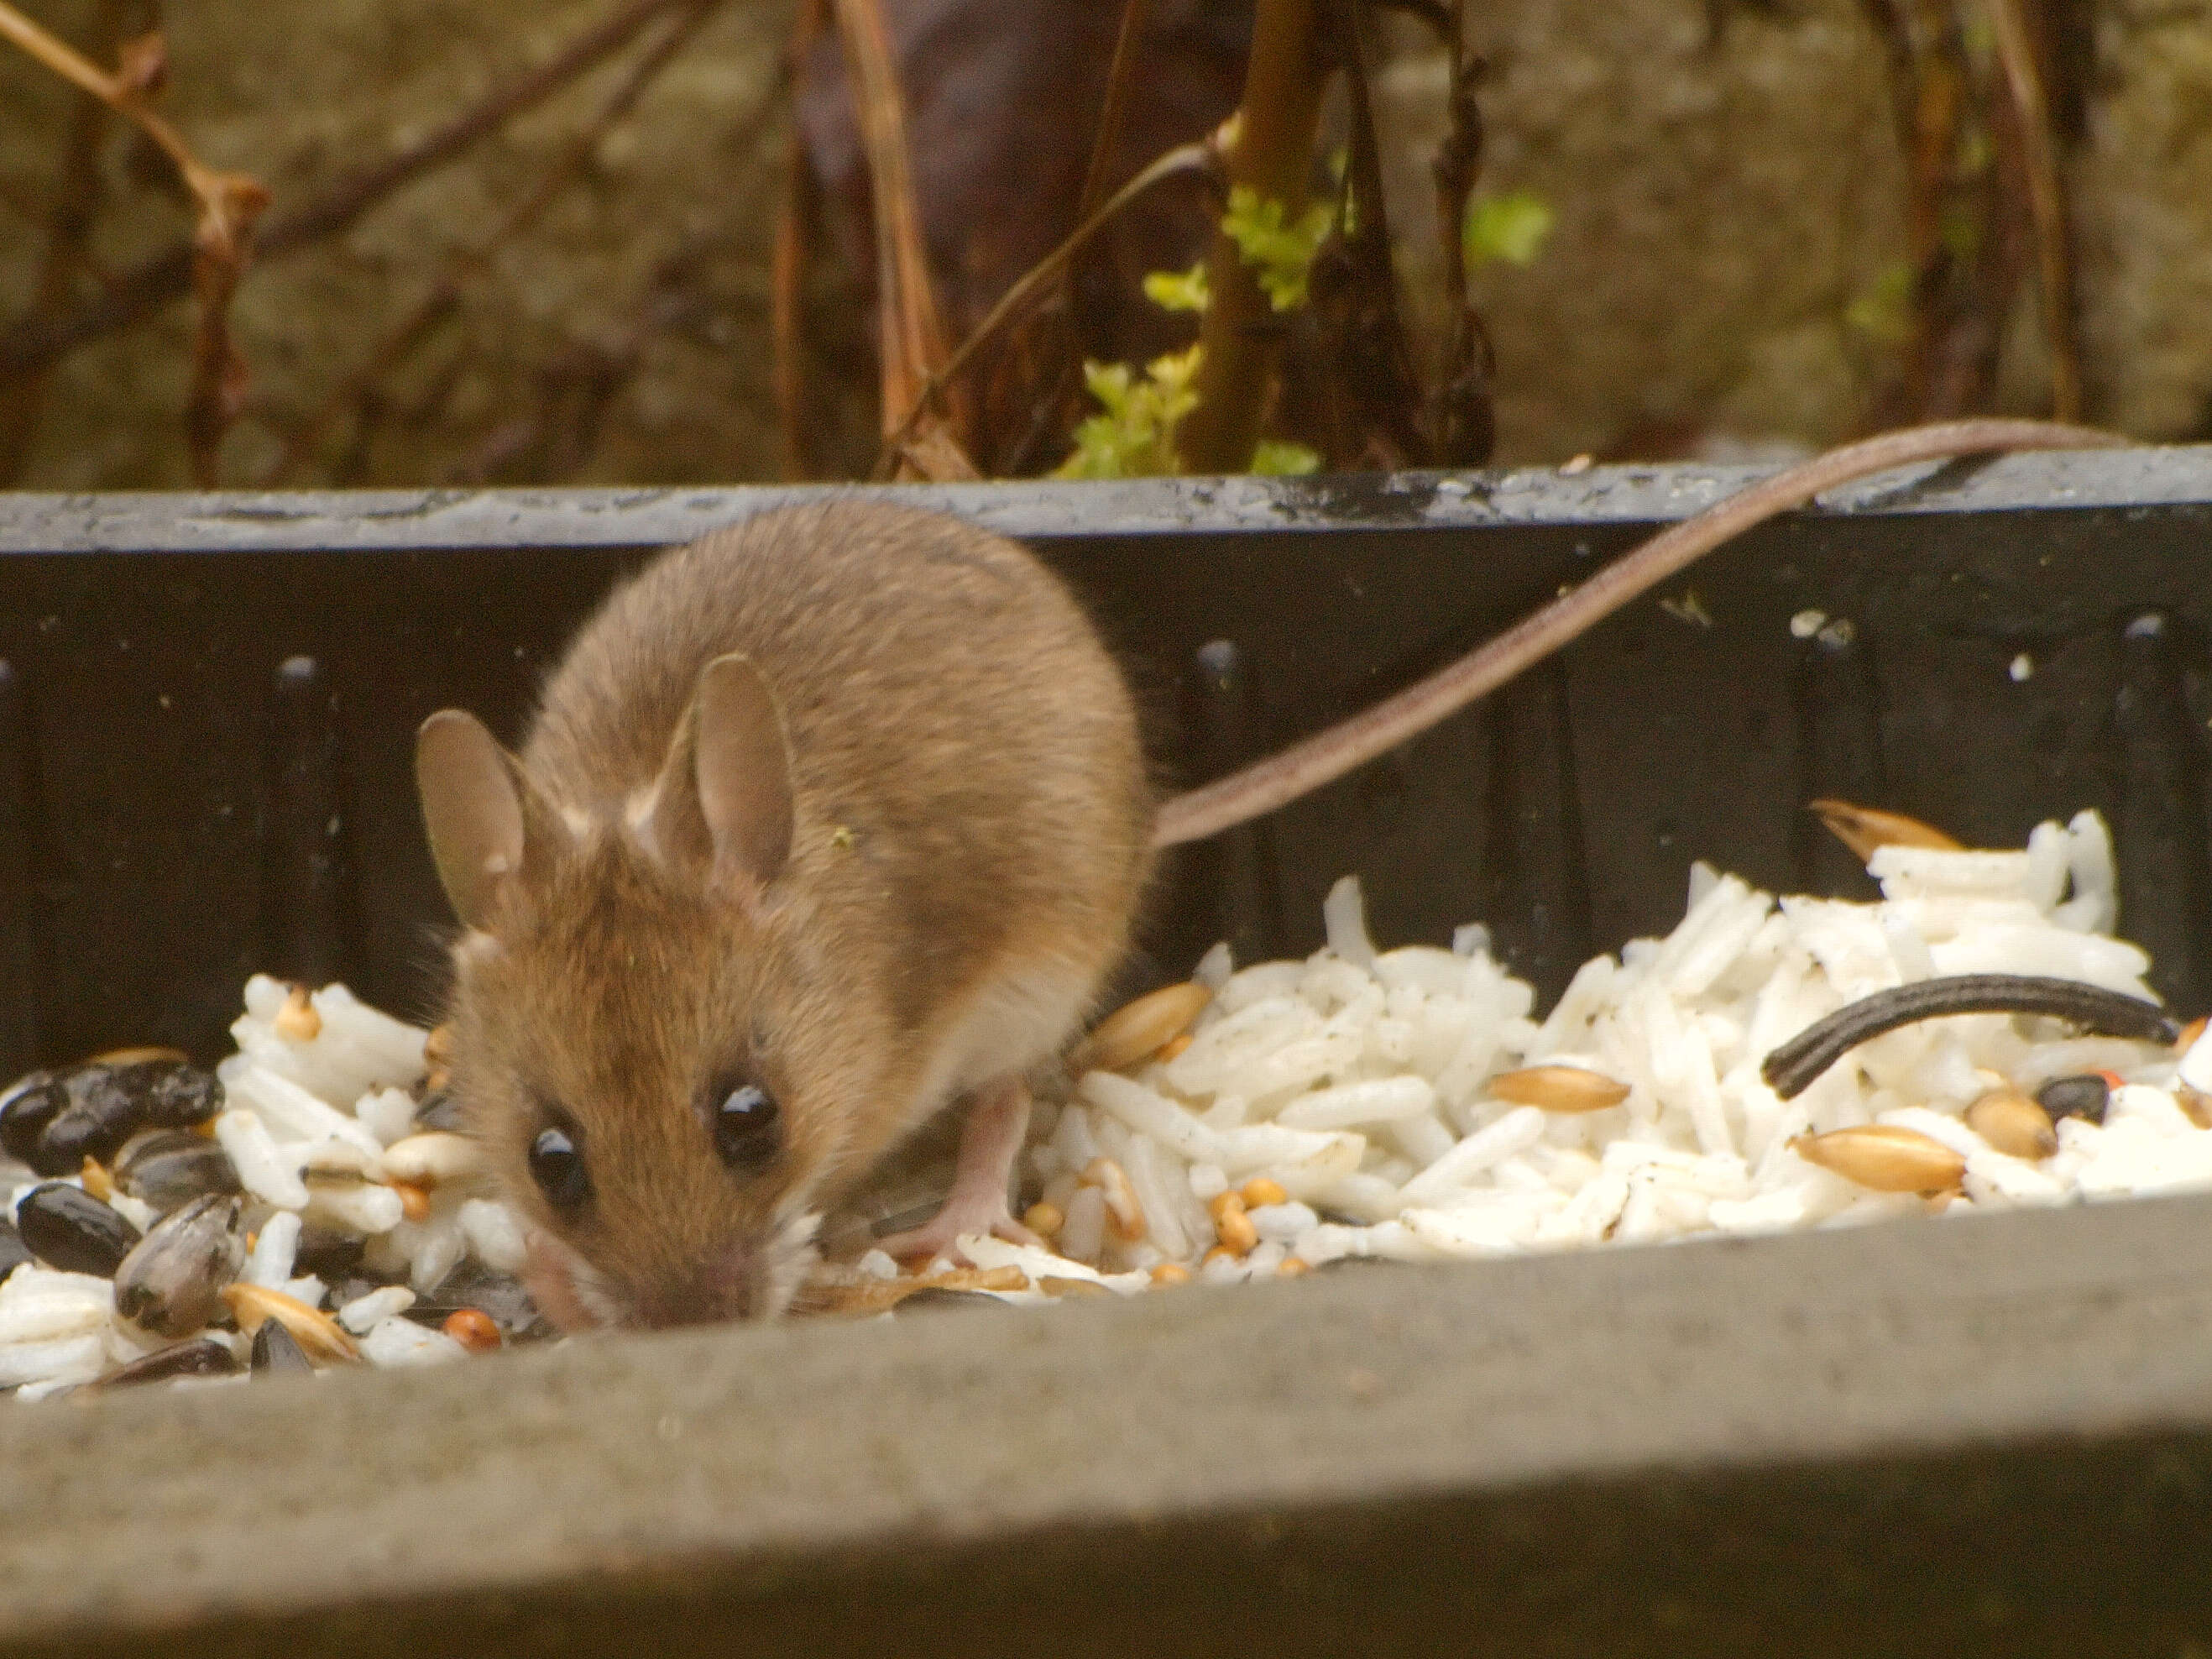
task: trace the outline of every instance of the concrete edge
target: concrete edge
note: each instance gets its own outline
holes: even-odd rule
[[[1009,535],[1031,539],[1650,523],[1676,520],[1778,469],[1771,465],[1605,465],[1568,475],[1552,468],[1283,478],[1164,478],[1079,483],[1047,481],[878,488],[854,485],[100,494],[0,493],[0,553],[417,550],[435,548],[649,546],[679,542],[777,503],[865,492],[947,509]],[[1915,467],[1832,492],[1814,512],[1882,514],[2212,506],[2212,445],[2018,455]]]
[[[1433,1269],[1357,1269],[1280,1286],[840,1327],[800,1325],[601,1340],[446,1370],[97,1399],[1,1412],[0,1632],[20,1651],[222,1651],[245,1630],[407,1629],[415,1654],[471,1607],[513,1623],[541,1604],[612,1631],[668,1620],[671,1648],[693,1602],[827,1620],[957,1562],[1145,1560],[1188,1565],[1196,1540],[1261,1531],[1322,1563],[1354,1534],[1390,1539],[1447,1510],[1505,1531],[1595,1491],[1634,1508],[1693,1489],[1729,1493],[1722,1515],[1786,1489],[1800,1528],[1866,1490],[1821,1472],[1973,1464],[2014,1468],[2014,1509],[2048,1504],[2054,1478],[2142,1506],[2128,1475],[2154,1444],[2179,1443],[2212,1474],[2212,1196],[1758,1240],[1716,1242]],[[1836,1565],[1816,1552],[1803,1562],[1808,1595]],[[1570,1577],[1603,1566],[1570,1550],[1554,1566]],[[2137,1566],[2179,1571],[2153,1540]]]

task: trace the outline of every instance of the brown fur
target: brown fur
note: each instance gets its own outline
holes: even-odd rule
[[[781,1298],[760,1289],[788,1223],[864,1174],[902,1134],[948,1103],[945,1048],[979,1003],[1022,1002],[1038,977],[1069,988],[1032,1052],[994,1056],[995,1070],[1032,1066],[1066,1036],[1124,945],[1148,867],[1151,808],[1131,701],[1118,672],[1062,585],[1018,546],[947,519],[855,500],[770,512],[667,555],[609,599],[549,685],[520,761],[544,806],[592,822],[580,836],[539,835],[493,939],[474,933],[457,951],[455,1082],[513,1199],[544,1229],[562,1231],[528,1176],[524,1157],[554,1103],[576,1121],[597,1196],[568,1243],[602,1297],[642,1323],[666,1323],[758,1310]],[[623,821],[632,798],[653,785],[707,662],[732,651],[749,656],[780,704],[792,759],[793,836],[788,865],[759,893],[728,890],[643,846]],[[775,1164],[755,1178],[732,1172],[715,1155],[702,1092],[734,1069],[778,1097],[789,1140]]]

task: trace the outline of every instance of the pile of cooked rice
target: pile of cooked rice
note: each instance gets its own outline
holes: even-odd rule
[[[1309,958],[1237,967],[1216,946],[1193,975],[1108,1020],[1037,1108],[1017,1174],[1019,1210],[1046,1246],[963,1238],[964,1265],[941,1260],[912,1273],[832,1224],[806,1304],[853,1314],[888,1310],[922,1289],[1024,1301],[1295,1274],[1356,1257],[1424,1261],[1993,1211],[2212,1186],[2212,1039],[2159,1043],[2076,1035],[2054,1020],[1994,1013],[1931,1018],[1863,1042],[1787,1103],[1760,1076],[1766,1054],[1820,1018],[1871,993],[1938,976],[2006,972],[2069,979],[2148,1000],[2145,953],[2118,938],[2112,848],[2100,818],[2039,825],[2021,852],[1882,846],[1869,864],[1885,896],[1873,904],[1770,895],[1699,864],[1678,927],[1587,963],[1540,1021],[1531,988],[1498,965],[1480,927],[1461,928],[1451,947],[1375,948],[1355,878],[1339,883],[1325,906],[1328,945]],[[531,1331],[534,1317],[510,1278],[525,1255],[518,1218],[486,1193],[474,1144],[451,1132],[425,1033],[364,1006],[337,985],[316,993],[251,980],[210,1133],[234,1166],[244,1253],[223,1317],[179,1344],[124,1319],[110,1279],[24,1261],[0,1283],[0,1384],[29,1399],[125,1373],[161,1376],[172,1350],[199,1376],[268,1362],[247,1333],[274,1320],[315,1359],[421,1365]],[[94,1164],[60,1182],[87,1188],[142,1233],[163,1218],[127,1188],[128,1146],[111,1173]],[[302,1240],[344,1246],[339,1285],[305,1265]],[[15,1211],[45,1182],[9,1173]],[[456,1284],[501,1305],[497,1323],[470,1304]],[[474,1319],[486,1340],[465,1346],[453,1317]]]
[[[1699,864],[1692,873],[1686,916],[1670,935],[1590,960],[1540,1020],[1531,989],[1494,961],[1482,928],[1462,928],[1449,951],[1420,945],[1379,951],[1366,933],[1357,881],[1340,882],[1326,905],[1328,945],[1306,960],[1235,967],[1218,946],[1194,976],[1213,993],[1182,1039],[1121,1070],[1088,1070],[1064,1100],[1040,1104],[1022,1168],[1024,1200],[1058,1253],[985,1239],[963,1241],[977,1266],[1131,1291],[1161,1282],[1233,1282],[1364,1256],[1429,1261],[1866,1222],[1936,1212],[1948,1216],[2212,1186],[2212,1137],[2191,1081],[2212,1091],[2212,1043],[2191,1055],[2150,1042],[2077,1036],[2055,1021],[1992,1013],[1931,1019],[1867,1042],[1786,1103],[1760,1078],[1762,1059],[1814,1021],[1869,993],[1935,976],[2002,972],[2072,979],[2148,1000],[2146,954],[2118,938],[2112,848],[2100,817],[2039,825],[2021,852],[1881,847],[1869,865],[1885,896],[1873,904],[1770,894]],[[1967,1122],[1978,1103],[2002,1095],[2035,1117],[2034,1096],[2069,1078],[2087,1081],[2102,1115],[2042,1115],[2039,1144],[1999,1150]],[[1921,1176],[1862,1170],[1853,1146],[1918,1148]],[[1833,1137],[1866,1125],[1911,1133]]]

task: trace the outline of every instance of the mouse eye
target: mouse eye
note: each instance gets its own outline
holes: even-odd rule
[[[757,1085],[747,1084],[729,1090],[715,1112],[714,1129],[717,1152],[727,1164],[744,1172],[759,1169],[773,1158],[781,1146],[780,1111],[774,1099]]]
[[[571,1212],[588,1201],[592,1195],[592,1186],[582,1154],[570,1135],[559,1128],[550,1127],[541,1132],[531,1146],[527,1160],[530,1175],[555,1209]]]

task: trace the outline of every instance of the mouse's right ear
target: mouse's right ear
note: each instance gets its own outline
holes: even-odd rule
[[[542,798],[516,761],[473,715],[450,708],[432,715],[418,731],[416,770],[427,834],[440,880],[459,919],[469,928],[494,934],[514,884],[533,864],[542,864],[567,837],[567,828]]]

